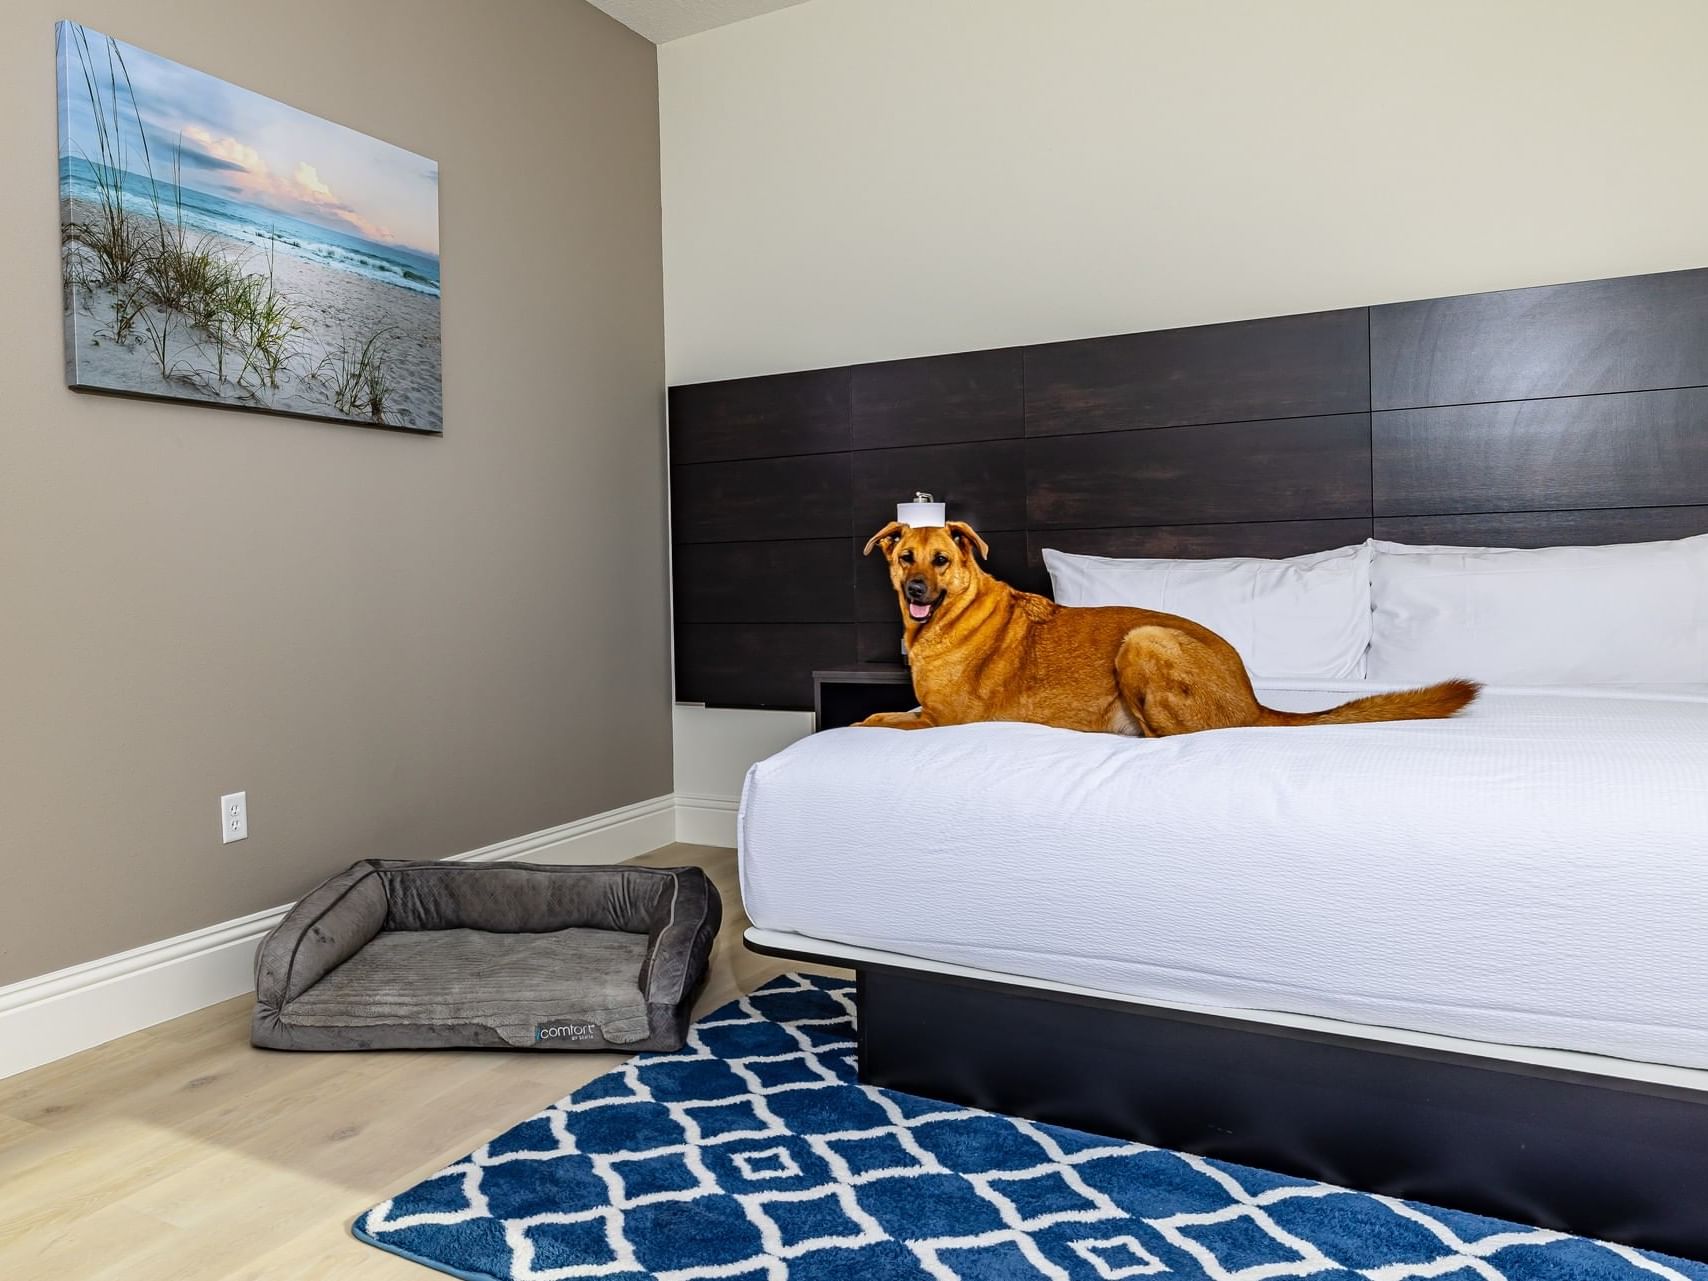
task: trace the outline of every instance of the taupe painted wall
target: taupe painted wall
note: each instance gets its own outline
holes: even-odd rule
[[[672,790],[663,497],[662,338],[655,49],[579,0],[296,0],[282,8],[253,1],[7,0],[0,17],[0,557],[0,984],[282,903],[360,856],[445,856]],[[445,437],[440,439],[225,411],[74,394],[62,386],[53,21],[63,16],[437,159],[441,167]],[[221,846],[217,797],[248,790],[252,837]]]

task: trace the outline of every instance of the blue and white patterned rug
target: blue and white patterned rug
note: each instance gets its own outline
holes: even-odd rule
[[[696,1023],[683,1052],[636,1057],[355,1221],[358,1238],[454,1276],[507,1281],[568,1281],[583,1278],[677,1281],[1101,1281],[1154,1276],[1231,1281],[1308,1277],[1393,1281],[1463,1275],[1497,1281],[1708,1281],[1708,1267],[1561,1234],[1339,1188],[857,1085],[852,983],[792,974]]]

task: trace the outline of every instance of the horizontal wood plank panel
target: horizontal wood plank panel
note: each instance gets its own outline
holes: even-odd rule
[[[1380,409],[1621,392],[1708,384],[1708,270],[1694,270],[1461,296],[1380,306],[1370,309],[1372,406]]]
[[[1373,414],[1375,511],[1380,514],[1425,514],[1708,504],[1708,389],[1687,389],[1390,411]]]
[[[1035,532],[1028,536],[1028,557],[1041,570],[1043,549],[1050,548],[1073,554],[1118,558],[1170,558],[1203,559],[1227,557],[1285,558],[1361,543],[1372,535],[1372,522],[1367,516],[1322,520],[1066,530]]]
[[[676,694],[677,700],[722,705],[810,710],[813,704],[812,671],[857,661],[855,624],[757,623],[689,624],[676,626]]]
[[[673,570],[675,617],[679,622],[845,622],[855,620],[851,539],[831,539],[685,544],[675,547]]]
[[[1025,349],[1026,434],[1041,436],[1359,412],[1368,409],[1368,327],[1365,309],[1352,309],[1043,345]]]
[[[680,386],[669,389],[670,453],[672,463],[692,463],[800,454],[846,451],[850,444],[850,375],[847,369],[830,369]]]
[[[982,531],[1025,528],[1026,500],[1023,442],[1017,439],[969,444],[934,445],[914,448],[861,451],[852,455],[852,535],[863,543],[878,529],[895,518],[896,503],[912,499],[916,491],[924,491],[949,504],[949,519],[966,521]]]
[[[882,562],[858,557],[858,548],[916,488],[933,491],[992,542],[991,572],[1023,589],[1048,591],[1042,548],[1109,556],[1293,556],[1374,536],[1415,543],[1545,546],[1677,538],[1708,531],[1708,269],[996,351],[962,353],[673,389],[671,436],[679,697],[737,705],[807,707],[812,668],[894,656],[901,626]]]
[[[672,537],[675,542],[750,541],[776,539],[849,537],[850,455],[845,453],[687,465],[672,467]]]
[[[1022,356],[1018,347],[879,363],[855,367],[852,372],[852,442],[855,449],[911,446],[1016,437],[1023,435]]]
[[[1370,513],[1369,415],[1354,414],[1027,440],[1026,459],[1029,529],[1223,523],[1366,516]]]
[[[1412,544],[1483,547],[1524,547],[1584,546],[1679,539],[1708,533],[1708,505],[1693,506],[1380,517],[1374,521],[1375,537],[1385,540]]]
[[[873,621],[859,623],[857,627],[857,655],[860,662],[894,662],[899,660],[903,628],[898,615],[894,620],[887,622]]]
[[[857,618],[862,621],[900,621],[900,604],[890,578],[888,561],[875,549],[869,557],[860,555],[863,542],[854,546]],[[1028,563],[1025,533],[1017,531],[980,531],[991,552],[984,565],[990,574],[1024,590],[1040,590],[1040,577]]]

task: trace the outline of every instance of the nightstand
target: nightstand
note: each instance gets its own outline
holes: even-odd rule
[[[918,705],[913,689],[909,669],[903,665],[873,662],[813,672],[815,731],[850,725],[876,712],[911,710]]]

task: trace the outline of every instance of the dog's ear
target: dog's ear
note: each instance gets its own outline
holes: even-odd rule
[[[869,555],[882,541],[884,554],[887,557],[909,527],[897,521],[891,521],[872,536],[864,547],[863,555]]]
[[[959,521],[948,521],[946,526],[952,538],[963,548],[976,547],[979,556],[988,559],[988,547],[985,541],[969,524]]]

